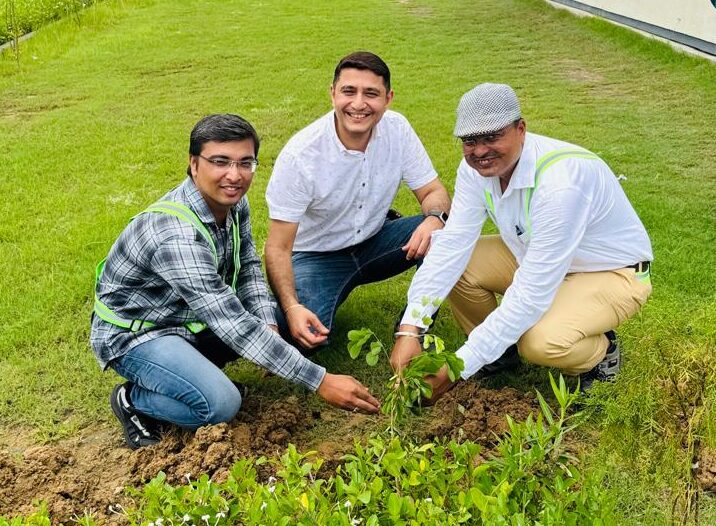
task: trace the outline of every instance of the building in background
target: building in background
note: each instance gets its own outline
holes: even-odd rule
[[[712,59],[716,58],[716,0],[547,0],[556,5],[561,5],[597,16],[647,33],[710,55]]]

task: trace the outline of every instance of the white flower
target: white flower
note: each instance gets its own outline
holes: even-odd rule
[[[201,516],[201,520],[207,523],[208,525],[208,521],[210,517],[210,515],[206,514],[208,515],[205,515]]]
[[[344,504],[345,509],[346,508],[350,508],[352,505],[350,501],[348,500],[346,500]]]
[[[182,523],[183,523],[187,522],[191,520],[191,517],[187,514],[185,514],[182,518]]]
[[[155,522],[156,526],[161,526],[163,522],[163,519],[161,518],[159,518],[155,520]]]
[[[266,502],[262,502],[260,509],[263,510],[267,507],[267,503]]]
[[[428,497],[424,499],[426,503],[427,502],[432,503],[432,498]]]
[[[268,490],[270,493],[274,493],[275,491],[275,486],[270,486],[268,489]]]
[[[224,518],[226,517],[226,513],[224,512],[219,512],[216,514],[216,518],[218,519],[220,518]]]
[[[187,473],[184,475],[184,479],[185,477],[190,484],[191,482],[191,473]]]
[[[357,518],[353,518],[351,521],[351,525],[354,526],[358,526],[362,521],[362,519]]]
[[[268,482],[269,484],[273,484],[278,480],[275,477],[271,476],[268,478]]]

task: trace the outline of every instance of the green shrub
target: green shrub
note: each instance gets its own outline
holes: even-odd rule
[[[496,457],[485,460],[481,455],[481,446],[472,442],[449,441],[419,445],[395,436],[372,436],[365,446],[356,443],[352,454],[347,455],[332,477],[326,479],[316,476],[323,462],[312,452],[301,454],[292,446],[277,460],[243,460],[234,465],[226,482],[214,483],[205,475],[180,487],[168,485],[164,474],[160,474],[137,493],[139,509],[128,512],[130,523],[157,526],[192,524],[210,526],[238,524],[375,526],[385,524],[413,526],[474,524],[505,525],[611,525],[612,504],[595,477],[583,474],[578,468],[578,460],[564,451],[564,437],[575,425],[576,416],[568,416],[567,410],[577,395],[566,388],[562,378],[551,382],[560,406],[555,414],[540,395],[541,414],[522,423],[509,420],[509,432],[498,444]],[[274,465],[276,476],[260,482],[255,467],[269,462]]]
[[[0,26],[0,44],[7,42],[15,38],[36,30],[43,25],[66,16],[76,14],[98,0],[0,0],[0,15],[2,22]]]

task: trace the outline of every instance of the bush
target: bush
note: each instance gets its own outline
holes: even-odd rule
[[[156,526],[190,524],[212,526],[240,524],[375,526],[386,524],[413,526],[475,524],[504,525],[550,524],[571,525],[611,525],[612,504],[596,477],[583,474],[578,468],[578,460],[564,450],[564,437],[574,426],[575,416],[567,416],[567,409],[576,398],[560,377],[559,385],[552,378],[552,386],[561,408],[555,414],[538,394],[543,413],[520,424],[509,419],[510,432],[499,441],[496,458],[482,459],[480,446],[472,442],[449,441],[419,445],[394,436],[372,436],[364,447],[356,442],[353,453],[344,457],[344,462],[328,480],[316,476],[323,462],[312,452],[301,454],[291,445],[280,460],[243,460],[234,465],[226,483],[214,483],[205,475],[178,488],[166,483],[164,474],[159,475],[138,492],[139,509],[129,512],[130,523]],[[274,464],[276,475],[263,482],[258,480],[256,465]]]
[[[76,14],[97,0],[0,0],[0,16],[4,22],[0,26],[0,44],[7,42],[15,38],[36,30],[40,27],[50,22],[72,14]]]

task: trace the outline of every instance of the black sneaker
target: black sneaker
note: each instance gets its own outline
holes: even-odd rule
[[[609,344],[604,359],[591,370],[580,375],[580,389],[583,393],[589,391],[595,382],[600,382],[613,381],[621,368],[621,354],[619,345],[614,331],[609,331],[604,334],[609,339]]]
[[[506,371],[514,369],[520,364],[520,360],[517,345],[513,344],[495,361],[482,367],[477,373],[477,378],[482,378]]]
[[[143,447],[158,444],[161,439],[157,428],[153,419],[138,412],[131,403],[129,396],[129,390],[132,385],[129,381],[125,383],[115,386],[110,396],[110,403],[112,410],[122,425],[124,434],[125,441],[129,448],[134,450]]]

